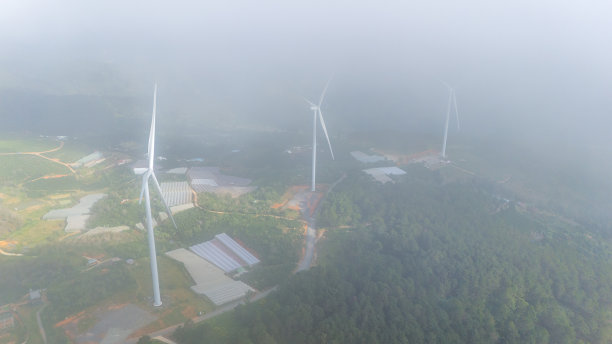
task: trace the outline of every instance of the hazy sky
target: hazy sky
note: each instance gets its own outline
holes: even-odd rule
[[[608,1],[386,1],[208,1],[3,1],[0,10],[0,89],[25,89],[50,94],[75,94],[127,96],[145,104],[155,79],[160,83],[160,98],[180,116],[211,116],[232,113],[234,120],[275,121],[289,126],[309,113],[299,97],[315,98],[330,74],[335,74],[327,102],[330,126],[382,124],[386,121],[435,127],[443,121],[447,93],[440,79],[455,85],[465,129],[480,128],[493,132],[507,126],[516,131],[528,126],[535,130],[560,134],[596,132],[599,137],[607,136],[612,112],[612,4]]]

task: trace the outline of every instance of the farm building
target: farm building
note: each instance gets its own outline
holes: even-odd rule
[[[226,252],[223,248],[218,245],[215,245],[212,241],[208,241],[203,243],[196,245],[190,247],[190,250],[195,253],[199,256],[203,258],[212,263],[222,270],[227,273],[234,271],[242,267],[242,264],[234,257]]]
[[[102,152],[96,151],[82,158],[71,164],[72,167],[78,168],[83,166],[90,167],[104,160]]]
[[[386,158],[382,156],[378,155],[369,155],[364,153],[360,151],[353,151],[349,153],[357,160],[364,163],[373,163],[386,160]]]
[[[251,253],[241,245],[235,241],[225,233],[222,233],[215,236],[215,239],[189,247],[191,251],[215,265],[226,273],[232,272],[246,266],[251,266],[260,262],[252,253]]]
[[[173,259],[182,262],[196,284],[190,288],[197,293],[206,296],[217,306],[242,298],[249,292],[255,291],[250,286],[240,281],[236,281],[225,275],[223,271],[219,268],[186,249],[182,248],[167,252],[166,255]]]
[[[42,302],[42,292],[40,289],[36,290],[29,289],[29,300],[30,304],[36,305],[37,304],[41,304]]]
[[[393,166],[391,167],[384,167],[365,169],[363,171],[368,174],[372,176],[375,180],[382,183],[393,182],[393,180],[388,176],[393,175],[403,175],[407,173],[400,168]]]
[[[206,186],[215,187],[219,186],[215,180],[206,178],[207,179],[199,178],[197,179],[192,179],[191,182],[192,186],[197,187],[204,187]]]
[[[188,183],[189,182],[162,182],[160,186],[161,188],[162,195],[168,206],[171,207],[179,205],[188,204],[192,202],[192,191]]]
[[[222,233],[215,236],[215,238],[225,245],[227,247],[249,266],[255,265],[260,262],[258,258],[255,257],[252,253],[247,250],[241,245],[225,233]]]
[[[216,176],[220,174],[219,168],[217,167],[191,167],[187,173],[188,178],[190,181],[194,179],[211,179],[215,180]]]
[[[236,197],[249,192],[255,189],[255,187],[247,186],[251,183],[250,179],[225,175],[221,173],[218,167],[192,167],[187,173],[188,178],[194,191],[198,192],[223,193],[228,193],[235,197]]]
[[[172,174],[185,175],[187,171],[187,168],[185,167],[177,167],[179,168],[174,168],[167,171],[165,172],[168,174]]]

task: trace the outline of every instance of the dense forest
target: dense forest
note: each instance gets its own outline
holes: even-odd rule
[[[416,167],[397,183],[380,185],[361,175],[352,175],[336,187],[322,206],[319,224],[327,226],[326,237],[319,249],[318,267],[296,274],[266,299],[239,308],[227,316],[197,325],[188,323],[176,330],[174,337],[181,343],[526,343],[603,343],[611,338],[609,306],[612,299],[612,267],[608,243],[578,224],[564,221],[521,203],[506,200],[491,186],[476,180],[443,184],[440,177]]]

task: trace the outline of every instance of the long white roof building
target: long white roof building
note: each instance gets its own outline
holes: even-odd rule
[[[227,273],[234,271],[242,267],[255,265],[260,262],[258,258],[224,232],[215,236],[213,240],[207,241],[190,247],[189,249],[200,257],[205,259]]]
[[[241,258],[244,262],[250,266],[254,265],[260,262],[257,258],[242,246],[229,236],[225,233],[222,233],[215,236],[216,240],[217,239],[226,246],[233,252]]]
[[[199,256],[214,264],[221,269],[226,273],[234,271],[238,269],[243,266],[241,264],[218,247],[211,241],[208,241],[203,243],[196,245],[190,247],[190,250],[197,254]]]
[[[220,269],[206,260],[185,249],[181,248],[173,251],[166,252],[166,255],[180,262],[182,262],[196,284],[191,287],[192,291],[206,296],[217,306],[233,301],[245,296],[250,291],[255,290],[243,282],[234,280],[229,277]]]

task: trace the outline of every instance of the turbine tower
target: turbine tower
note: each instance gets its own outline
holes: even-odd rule
[[[176,229],[176,224],[169,208],[163,197],[160,186],[154,172],[154,164],[155,128],[157,84],[155,84],[153,103],[152,119],[148,145],[148,168],[143,176],[142,187],[140,197],[140,204],[144,197],[145,201],[146,219],[148,242],[152,275],[154,301],[153,305],[158,308],[162,303],[160,295],[155,243],[152,219],[151,206],[149,188],[149,179],[152,179],[169,216]]]
[[[328,80],[320,97],[318,105],[305,98],[306,102],[310,104],[310,108],[313,112],[313,142],[312,165],[312,172],[311,191],[315,192],[316,167],[317,138],[317,116],[321,123],[322,128],[328,143],[332,160],[335,160],[333,152],[322,113],[320,108],[329,84],[329,80]]]
[[[449,122],[450,122],[451,107],[453,106],[456,117],[457,126],[457,130],[460,130],[460,127],[458,111],[455,93],[453,88],[449,85],[443,81],[443,83],[449,90],[449,97],[447,110],[447,114],[445,124],[444,137],[441,155],[442,160],[447,158],[446,154],[446,150],[448,133]]]

